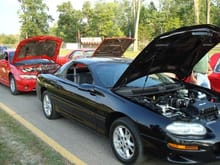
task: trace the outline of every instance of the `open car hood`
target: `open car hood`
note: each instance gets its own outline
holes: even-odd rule
[[[31,59],[47,59],[55,61],[59,53],[62,42],[62,39],[57,37],[51,36],[38,36],[34,37],[22,40],[18,45],[16,49],[14,57],[12,61],[13,65],[14,64],[20,61]]]
[[[123,37],[119,38],[115,37],[116,38],[105,38],[99,45],[96,49],[92,56],[95,57],[108,57],[106,56],[113,57],[121,57],[123,54],[127,49],[134,41],[134,39],[132,38]]]
[[[195,64],[211,49],[220,42],[220,28],[216,26],[210,25],[194,25],[196,26],[183,27],[173,31],[165,33],[157,37],[140,52],[140,53],[129,66],[116,83],[113,88],[114,89],[118,88],[134,80],[143,76],[155,73],[167,72],[174,73],[178,79],[184,79],[191,74],[191,72]]]

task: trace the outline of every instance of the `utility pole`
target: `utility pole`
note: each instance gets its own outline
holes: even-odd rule
[[[206,23],[209,24],[210,22],[210,5],[211,1],[210,0],[206,0]]]
[[[138,51],[138,30],[139,24],[140,10],[141,4],[140,0],[133,0],[134,16],[134,38],[135,38],[133,50],[134,52]]]
[[[198,24],[199,24],[199,0],[194,0],[194,7],[195,19],[195,23]]]

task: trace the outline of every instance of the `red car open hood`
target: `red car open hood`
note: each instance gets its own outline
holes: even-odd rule
[[[92,56],[95,57],[107,57],[105,56],[114,57],[121,57],[123,54],[127,49],[134,41],[134,40],[135,39],[126,37],[122,37],[118,38],[117,37],[113,38],[105,38],[100,44],[95,51]]]
[[[114,88],[118,88],[130,82],[143,76],[155,73],[168,72],[174,73],[179,79],[183,79],[190,75],[193,68],[196,63],[211,49],[220,42],[220,27],[215,26],[211,25],[194,25],[196,26],[183,27],[178,29],[161,35],[157,37],[141,51],[141,52],[133,61],[119,79],[114,86]]]
[[[17,63],[17,62],[29,59],[47,59],[55,61],[59,53],[62,42],[62,39],[57,37],[51,36],[38,36],[34,37],[22,40],[18,45],[16,49],[15,54],[12,61],[13,64]]]

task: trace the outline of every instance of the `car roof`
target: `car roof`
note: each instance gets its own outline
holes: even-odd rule
[[[90,65],[96,63],[107,63],[105,62],[109,63],[107,62],[111,63],[113,62],[122,63],[129,63],[133,60],[132,59],[126,58],[122,58],[108,57],[104,58],[106,57],[88,57],[86,58],[81,58],[74,61],[77,63],[82,63],[88,65]]]

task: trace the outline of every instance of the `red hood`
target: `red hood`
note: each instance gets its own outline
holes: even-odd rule
[[[95,51],[92,56],[95,57],[104,57],[108,56],[113,57],[121,57],[123,54],[127,49],[134,41],[134,39],[133,38],[123,37],[116,37],[112,38],[105,38],[100,44]]]
[[[13,65],[14,64],[20,61],[31,59],[47,59],[55,61],[59,53],[62,42],[62,39],[54,36],[37,36],[35,37],[29,38],[24,40],[19,43],[16,49],[14,57],[12,61]]]

